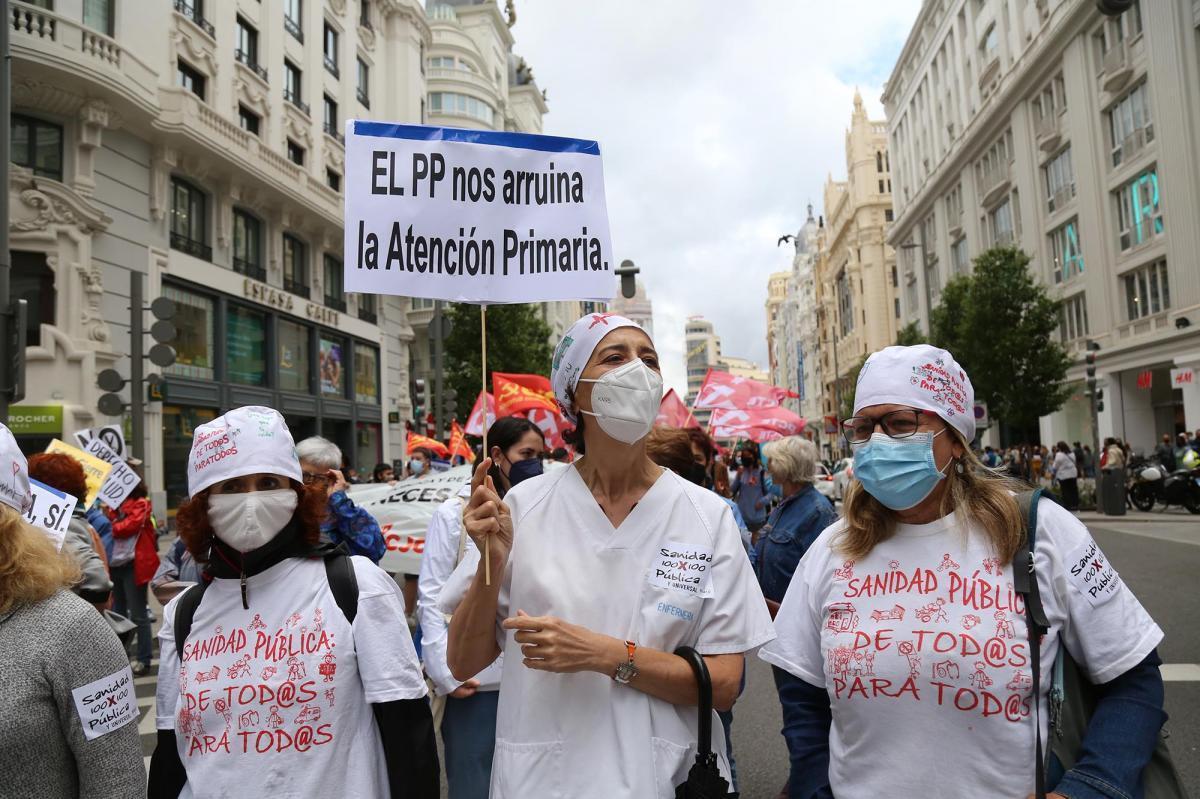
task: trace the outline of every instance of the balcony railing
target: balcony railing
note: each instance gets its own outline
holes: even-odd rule
[[[378,317],[376,312],[361,308],[358,311],[358,318],[363,321],[373,324],[378,324]]]
[[[261,265],[242,259],[235,257],[233,260],[234,271],[247,277],[263,282],[266,280],[266,270]]]
[[[289,276],[284,276],[284,289],[288,292],[306,299],[310,299],[311,291],[310,287],[299,281]]]
[[[187,0],[175,0],[174,7],[176,11],[197,25],[211,38],[215,39],[215,31],[214,27],[210,22],[203,18],[202,13],[200,8]]]
[[[326,124],[323,127],[324,133],[334,139],[343,146],[345,145],[344,135],[338,130],[336,125]]]
[[[980,191],[983,205],[989,205],[1005,193],[1011,181],[1011,171],[1010,164],[1006,161],[1002,163],[988,165],[981,174],[980,185]]]
[[[366,92],[359,88],[356,92],[356,97],[359,103],[365,107],[370,109],[369,97]]]
[[[238,48],[235,52],[236,61],[244,65],[260,77],[264,82],[268,82],[268,73],[266,69],[259,64],[255,58],[249,53]]]
[[[212,255],[212,248],[202,242],[194,240],[183,234],[172,231],[170,235],[170,246],[174,249],[179,250],[193,256],[207,261],[211,261]]]
[[[326,70],[336,78],[340,78],[340,71],[336,62],[330,56],[325,55],[323,59],[323,63]]]
[[[298,21],[294,20],[291,17],[284,15],[284,26],[285,30],[300,42],[304,43],[304,36]]]
[[[310,106],[299,98],[297,95],[285,89],[284,96],[285,101],[293,105],[294,106],[307,116],[311,115],[310,110]]]
[[[1066,207],[1076,196],[1076,187],[1074,182],[1058,189],[1050,198],[1048,202],[1048,210],[1051,212],[1059,211]]]
[[[1112,154],[1112,162],[1114,167],[1126,162],[1153,141],[1154,135],[1154,129],[1152,124],[1148,124],[1144,127],[1136,130],[1127,135],[1124,140],[1114,147]]]
[[[1123,40],[1114,44],[1105,52],[1102,63],[1103,69],[1101,80],[1103,89],[1108,92],[1119,91],[1128,81],[1132,74],[1132,66],[1127,42]]]
[[[1061,140],[1061,115],[1053,110],[1042,115],[1035,123],[1035,133],[1037,141],[1042,150],[1049,152],[1057,148]]]
[[[340,297],[333,297],[325,294],[324,300],[324,304],[328,307],[341,312],[345,312],[347,308],[347,303],[344,296]]]

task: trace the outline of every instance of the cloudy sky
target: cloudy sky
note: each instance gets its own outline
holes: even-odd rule
[[[767,367],[764,304],[769,273],[790,268],[791,246],[776,247],[777,236],[800,227],[810,200],[820,215],[822,190],[827,175],[845,178],[844,133],[850,118],[854,89],[859,86],[871,118],[882,118],[880,93],[920,6],[920,0],[609,0],[597,1],[517,0],[516,52],[526,58],[549,99],[544,132],[599,140],[604,158],[608,207],[616,260],[635,260],[654,306],[656,339],[667,384],[685,393],[683,330],[686,317],[697,313],[713,321],[725,354],[747,357]]]

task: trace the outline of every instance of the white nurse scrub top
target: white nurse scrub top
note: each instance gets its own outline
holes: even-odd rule
[[[503,577],[497,619],[497,640],[504,654],[491,789],[492,799],[610,799],[615,796],[672,798],[694,761],[698,714],[694,706],[676,706],[593,672],[562,674],[528,669],[511,631],[500,629],[499,623],[520,609],[531,615],[550,615],[644,647],[669,652],[685,644],[706,655],[750,652],[776,637],[768,611],[744,550],[730,510],[720,497],[665,470],[622,524],[615,530],[574,467],[523,482],[506,495],[515,529],[513,550]],[[473,549],[443,590],[442,609],[452,613],[475,574],[479,556]],[[713,743],[723,774],[729,779],[722,730],[714,712]]]

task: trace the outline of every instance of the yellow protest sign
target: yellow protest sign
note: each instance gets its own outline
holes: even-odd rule
[[[68,455],[78,461],[84,470],[88,492],[84,504],[85,509],[90,507],[108,476],[113,467],[112,464],[106,462],[58,439],[54,439],[46,449],[46,453],[59,453]]]

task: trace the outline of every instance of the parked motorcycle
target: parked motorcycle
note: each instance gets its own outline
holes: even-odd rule
[[[1131,463],[1131,480],[1128,490],[1128,497],[1134,507],[1142,511],[1150,511],[1156,503],[1165,506],[1180,505],[1193,514],[1200,514],[1200,468],[1179,469],[1169,473],[1159,462],[1142,460]]]

